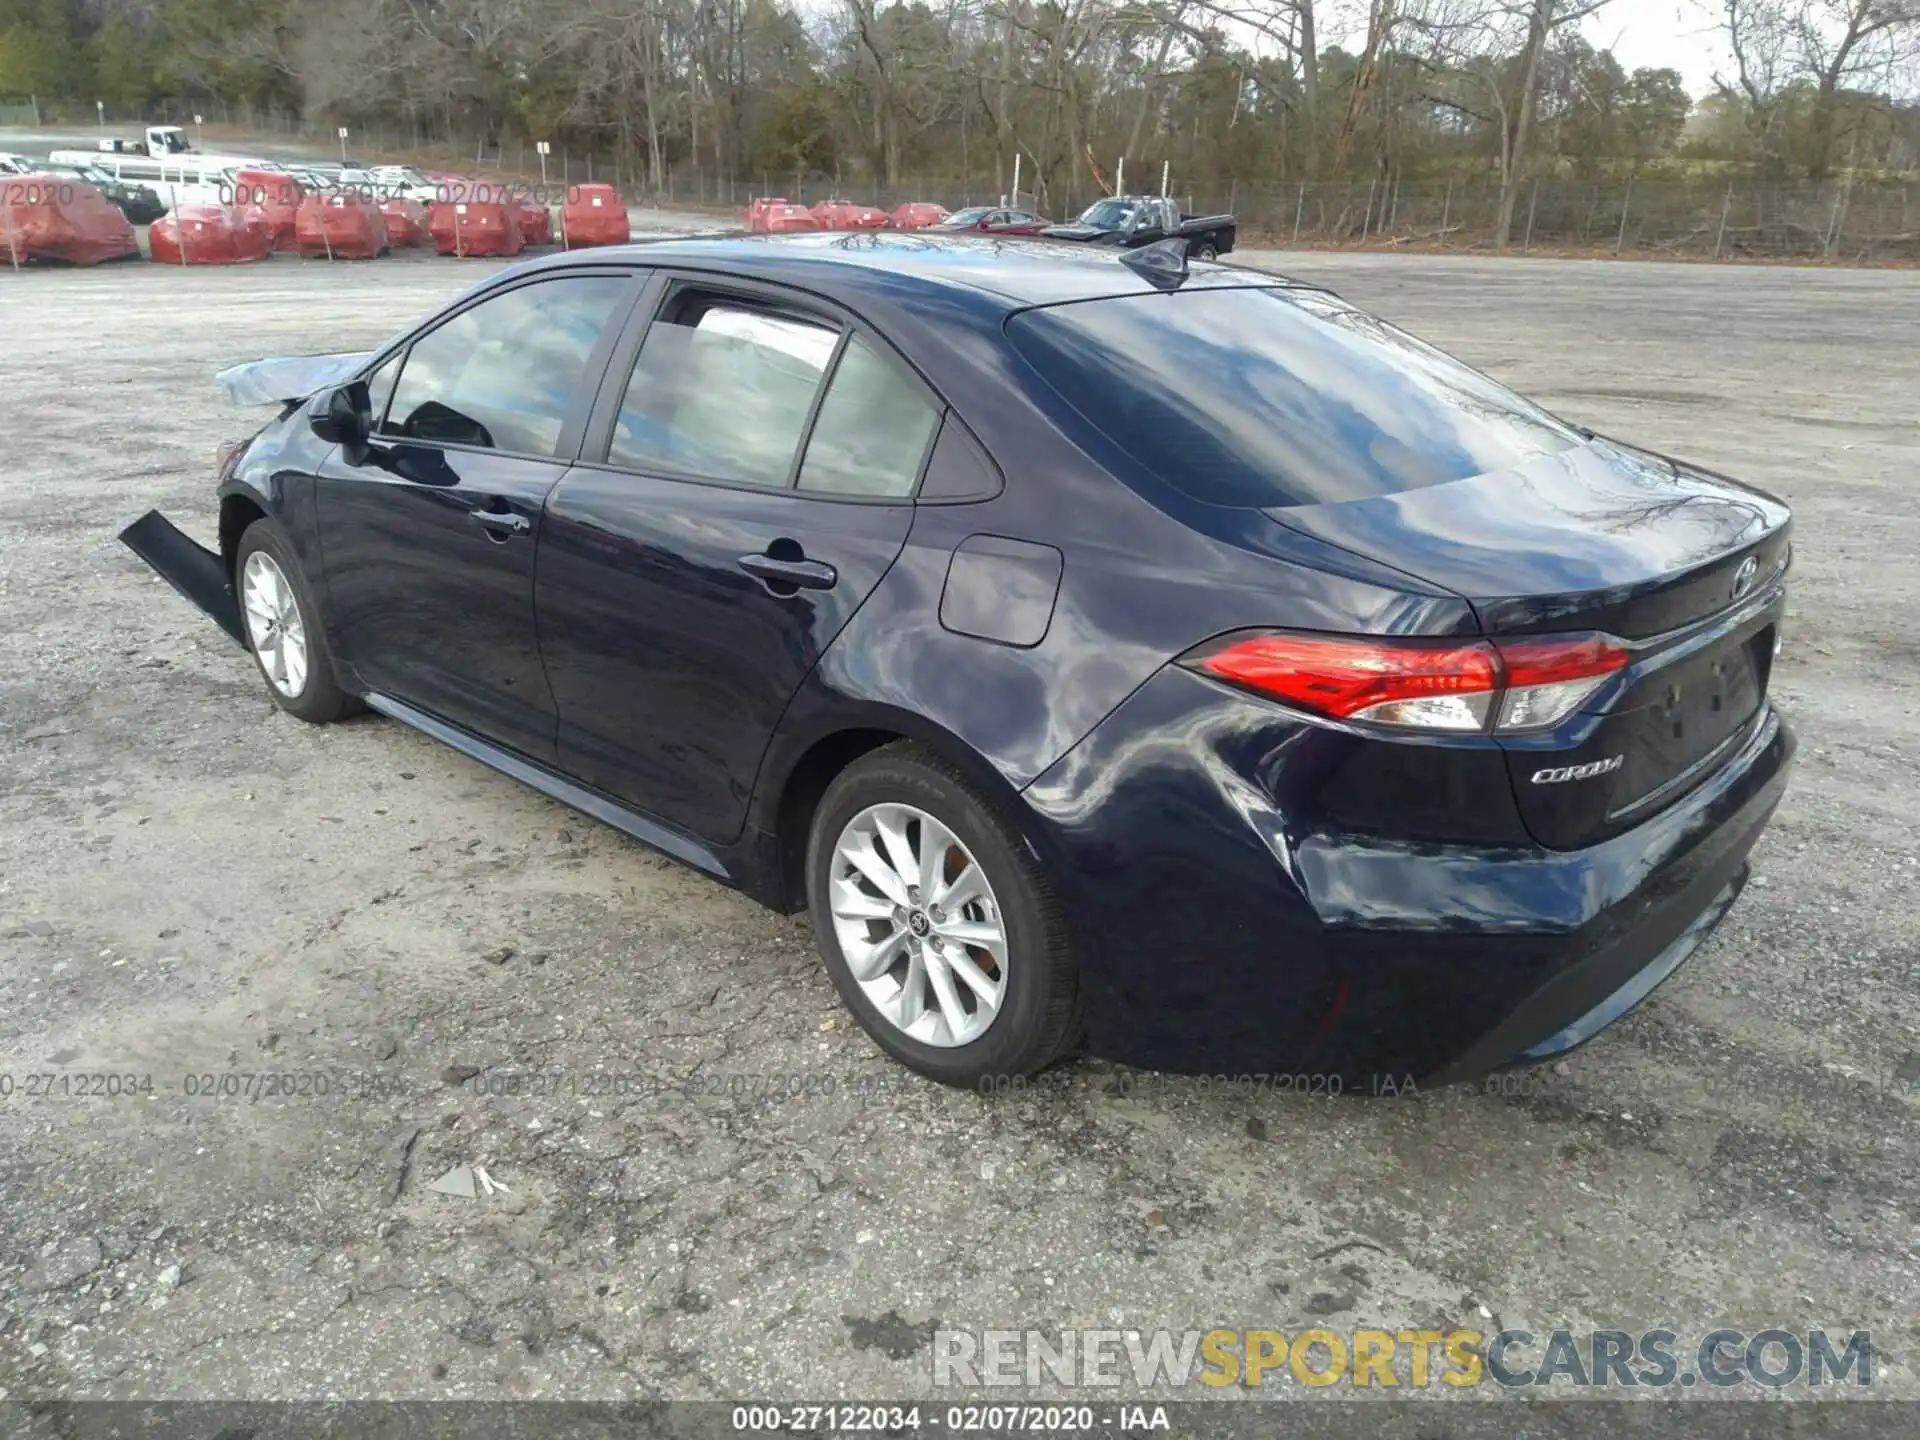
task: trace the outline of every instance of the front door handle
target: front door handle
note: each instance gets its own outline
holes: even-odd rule
[[[513,510],[495,510],[482,507],[469,512],[471,518],[495,534],[496,538],[504,538],[510,534],[524,534],[532,528],[532,522],[525,516]]]
[[[782,585],[813,589],[830,589],[837,583],[837,572],[834,567],[823,562],[801,558],[791,558],[764,553],[741,556],[737,563],[742,570],[772,585]]]

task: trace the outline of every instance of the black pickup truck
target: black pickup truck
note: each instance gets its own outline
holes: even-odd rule
[[[1190,258],[1210,261],[1233,250],[1237,234],[1237,219],[1232,215],[1186,217],[1172,199],[1143,196],[1113,196],[1096,202],[1071,223],[1046,227],[1039,232],[1044,238],[1131,249],[1175,237],[1187,239]]]

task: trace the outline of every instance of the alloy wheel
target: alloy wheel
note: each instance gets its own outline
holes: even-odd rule
[[[247,556],[242,573],[242,605],[250,642],[270,683],[283,696],[293,700],[303,692],[307,680],[309,660],[303,621],[292,585],[273,557],[264,550],[256,550]]]
[[[828,899],[835,935],[853,978],[879,1013],[898,1030],[921,1043],[946,1049],[979,1039],[994,1022],[1006,995],[1008,948],[1004,918],[983,869],[965,845],[937,818],[910,804],[889,803],[870,806],[850,819],[833,848]]]

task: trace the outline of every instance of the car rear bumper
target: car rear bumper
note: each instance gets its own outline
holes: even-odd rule
[[[1096,1053],[1127,1063],[1186,1073],[1282,1076],[1346,1090],[1457,1082],[1508,1064],[1534,1062],[1582,1043],[1640,1001],[1710,934],[1745,884],[1747,856],[1784,792],[1795,740],[1770,708],[1720,770],[1677,803],[1632,830],[1581,850],[1551,851],[1527,842],[1454,845],[1332,830],[1312,817],[1316,728],[1283,710],[1174,668],[1152,680],[1025,792],[1042,839],[1061,866],[1081,958],[1089,1043]]]

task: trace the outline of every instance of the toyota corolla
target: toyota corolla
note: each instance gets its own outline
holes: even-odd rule
[[[1329,1077],[1329,1089],[1446,1081],[1559,1053],[1585,1041],[1671,974],[1726,914],[1786,782],[1794,740],[1766,696],[1790,562],[1788,508],[1760,490],[1572,424],[1323,289],[1151,247],[1127,254],[890,233],[677,241],[550,257],[497,274],[374,353],[260,362],[222,376],[235,397],[278,405],[266,428],[221,457],[216,547],[202,546],[155,513],[128,527],[126,541],[251,652],[280,709],[319,724],[371,707],[784,911],[810,910],[827,975],[876,1043],[925,1076],[967,1086],[1035,1072],[1075,1049],[1169,1071]]]

